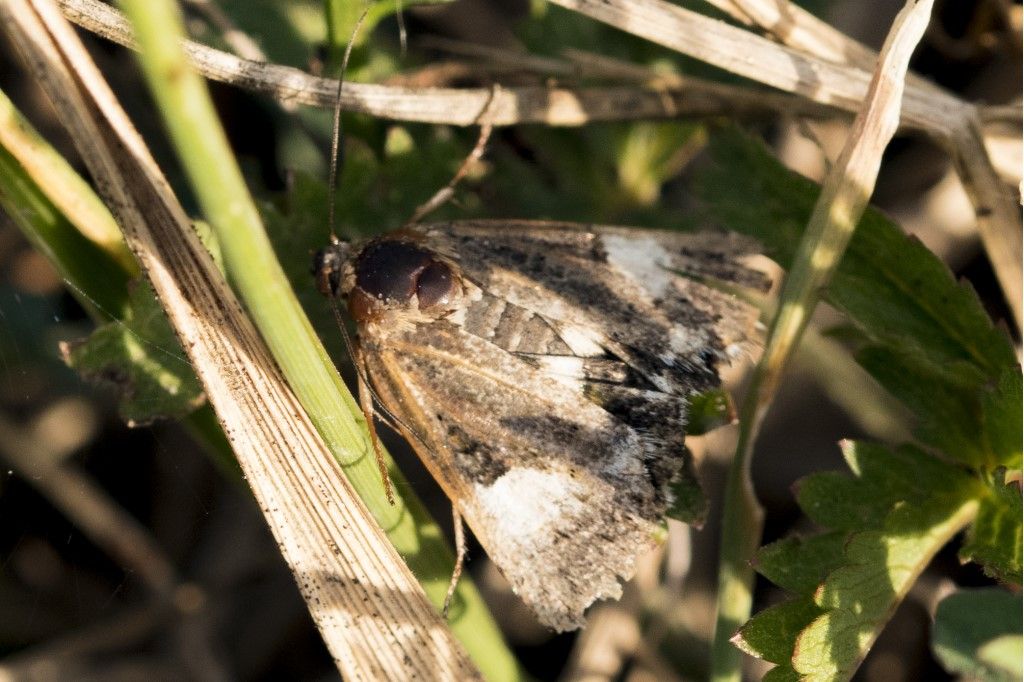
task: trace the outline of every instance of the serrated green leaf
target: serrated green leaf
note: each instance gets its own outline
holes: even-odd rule
[[[826,528],[851,531],[880,528],[896,506],[915,508],[926,507],[938,496],[955,493],[969,486],[970,479],[959,470],[912,446],[905,446],[892,450],[878,444],[843,442],[843,453],[856,477],[830,472],[810,475],[797,485],[797,501],[808,516]]]
[[[914,412],[918,420],[916,434],[920,441],[941,450],[957,460],[976,467],[995,466],[995,456],[987,447],[987,439],[982,437],[981,404],[986,379],[975,366],[967,362],[950,363],[939,372],[921,362],[921,356],[886,347],[870,346],[857,354],[857,361],[885,388]]]
[[[1003,483],[1001,477],[989,484],[989,494],[982,498],[977,518],[968,533],[960,552],[961,558],[966,561],[972,561],[981,565],[986,574],[1004,582],[1022,585],[1022,518],[1021,514],[1022,496],[1019,482]]]
[[[1022,597],[996,588],[962,590],[947,597],[938,606],[932,631],[932,646],[936,656],[946,669],[952,673],[993,681],[1021,680],[1021,661]]]
[[[129,425],[141,426],[162,418],[176,419],[185,416],[201,405],[204,400],[202,388],[151,288],[145,283],[136,283],[131,289],[127,312],[123,320],[110,322],[98,327],[87,340],[62,346],[65,361],[86,379],[112,385],[119,394],[119,412]]]
[[[916,415],[918,438],[937,453],[906,446],[895,450],[864,444],[847,444],[843,451],[855,477],[831,473],[809,476],[798,486],[798,502],[809,517],[847,540],[834,568],[815,592],[815,602],[825,611],[797,637],[792,670],[816,678],[849,677],[926,562],[977,515],[962,556],[980,562],[988,573],[1020,582],[1020,486],[988,490],[985,484],[1000,466],[1020,467],[1021,419],[1020,370],[1007,335],[991,322],[971,286],[956,282],[945,265],[880,213],[867,210],[824,297],[846,315],[850,324],[844,340],[859,351],[857,359],[876,379]],[[695,190],[704,203],[706,221],[759,238],[779,264],[787,266],[819,192],[817,185],[783,168],[757,142],[729,133],[713,138],[711,148],[716,164],[698,178]],[[803,594],[818,580],[813,556],[802,557],[800,544],[784,542],[763,550],[761,572]],[[970,473],[946,460],[972,467]]]
[[[789,666],[797,637],[801,631],[822,614],[822,610],[808,597],[789,601],[764,609],[748,621],[741,629],[733,641],[739,648],[748,654],[779,665]]]
[[[842,449],[854,476],[828,472],[807,477],[800,486],[797,499],[807,514],[826,527],[842,531],[803,540],[787,539],[764,548],[758,558],[758,570],[798,594],[811,595],[821,614],[804,623],[806,627],[793,637],[791,656],[793,671],[817,678],[850,677],[894,609],[932,558],[975,514],[982,488],[978,482],[961,470],[909,445],[893,450],[874,444],[845,442]],[[779,637],[765,641],[754,640],[747,645],[770,654],[777,663],[790,659],[778,650],[786,638]],[[768,638],[771,630],[762,623],[752,633]]]
[[[811,595],[829,573],[842,564],[847,537],[845,533],[833,532],[807,537],[792,536],[762,547],[754,560],[754,567],[759,573],[784,589],[799,595]]]
[[[874,491],[864,494],[863,487],[848,476],[837,472],[826,472],[808,477],[798,482],[796,486],[797,501],[806,515],[821,526],[835,530],[850,531],[867,527],[877,527],[891,509],[894,503],[887,497]]]
[[[799,674],[788,665],[783,666],[778,666],[768,671],[762,679],[762,682],[799,682],[802,678]]]
[[[875,342],[912,353],[940,368],[950,361],[969,361],[994,377],[1017,360],[1007,336],[993,325],[970,286],[956,282],[946,266],[915,239],[909,237],[881,213],[869,208],[859,224],[843,261],[825,293],[827,301],[847,314]],[[703,202],[707,220],[755,237],[765,243],[770,256],[786,267],[821,189],[815,183],[781,166],[757,141],[729,132],[713,136],[709,149],[716,163],[698,178],[693,190]]]
[[[874,495],[880,492],[889,499],[891,506],[879,529],[852,533],[845,547],[844,565],[831,572],[815,594],[815,603],[826,612],[809,625],[798,637],[793,659],[793,669],[804,675],[847,678],[852,674],[894,609],[932,558],[976,513],[979,486],[970,477],[914,448],[904,447],[892,453],[878,446],[846,444],[847,457],[859,477],[845,489],[835,486],[833,492],[849,495]],[[888,485],[881,491],[872,490],[872,485],[884,481]]]
[[[1006,367],[993,388],[983,393],[981,401],[982,420],[981,424],[988,451],[992,453],[992,458],[995,464],[1013,470],[1020,470],[1022,465],[1022,441],[1024,437],[1024,423],[1020,417],[1024,411],[1022,403],[1022,378],[1020,367]]]

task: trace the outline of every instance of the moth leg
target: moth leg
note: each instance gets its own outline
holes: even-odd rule
[[[466,554],[466,547],[465,530],[462,516],[458,510],[457,502],[452,500],[452,508],[456,549],[456,561],[443,605],[442,612],[443,617],[447,619],[450,607],[460,578],[463,571],[464,562]]]
[[[367,424],[376,460],[382,479],[387,499],[391,505],[396,505],[392,486],[383,453],[375,427],[373,416],[373,397],[368,385],[364,380],[361,372],[357,372],[358,377],[357,381],[360,406]]]

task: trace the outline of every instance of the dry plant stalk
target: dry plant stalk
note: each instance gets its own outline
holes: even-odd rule
[[[762,400],[765,406],[774,394],[784,365],[794,347],[773,346],[775,336],[792,342],[799,337],[810,318],[820,290],[825,286],[838,265],[874,189],[884,151],[898,128],[909,58],[929,22],[932,0],[911,0],[897,17],[882,52],[863,108],[855,119],[846,144],[824,181],[822,191],[809,222],[808,231],[794,260],[794,267],[780,296],[780,312],[761,361],[772,373],[772,380],[759,387],[766,399]],[[787,290],[808,294],[795,300],[801,305],[788,308]],[[799,281],[802,264],[806,264],[808,282]],[[811,249],[805,252],[804,245]]]
[[[340,671],[349,679],[473,679],[480,676],[429,602],[419,585],[358,497],[313,428],[239,304],[200,243],[160,171],[75,34],[50,0],[7,0],[0,4],[0,15],[34,74],[68,127],[101,192],[117,216],[127,240],[160,299],[205,388],[249,482]]]
[[[601,87],[570,89],[547,86],[503,88],[490,106],[489,115],[495,127],[534,122],[557,126],[577,126],[593,122],[726,115],[764,116],[796,111],[803,115],[821,117],[835,114],[829,108],[798,98],[760,100],[752,95],[738,101],[722,96],[721,86],[706,91],[697,84],[692,88]],[[386,119],[465,126],[475,125],[491,99],[490,88],[461,88],[409,87],[347,82],[342,95],[342,109]],[[286,105],[301,104],[332,108],[337,100],[337,81],[313,76],[295,68],[252,61],[187,40],[183,46],[194,68],[206,78],[268,95]],[[131,49],[138,49],[128,23],[120,13],[97,0],[59,0],[66,18],[89,31]]]
[[[858,112],[866,96],[871,72],[857,66],[835,63],[835,44],[850,45],[835,38],[837,32],[821,30],[822,23],[802,19],[799,24],[805,33],[786,30],[785,18],[799,15],[789,2],[775,1],[776,11],[766,11],[762,2],[744,1],[742,6],[766,22],[777,16],[776,30],[800,38],[800,45],[822,50],[825,57],[780,45],[760,36],[662,0],[550,0],[557,4],[749,79],[847,111]],[[1022,286],[1024,252],[1018,208],[992,164],[984,145],[981,120],[977,107],[933,86],[922,86],[918,80],[906,83],[901,110],[902,124],[926,132],[947,148],[964,186],[975,208],[979,232],[1018,329],[1024,324],[1024,302]],[[864,49],[851,48],[855,60],[862,61]],[[815,33],[822,38],[820,42],[807,37]],[[734,12],[742,12],[736,0]]]
[[[739,679],[740,654],[730,640],[741,625],[750,617],[753,593],[753,569],[750,563],[761,541],[764,513],[755,495],[750,468],[757,436],[786,368],[795,351],[822,293],[840,262],[873,191],[884,151],[898,128],[910,57],[927,27],[931,14],[932,0],[909,0],[894,22],[885,43],[863,105],[855,119],[842,153],[825,178],[823,187],[780,294],[779,306],[742,408],[739,440],[727,485],[718,598],[718,611],[713,656],[714,679]]]
[[[798,97],[754,99],[692,83],[681,89],[628,87],[566,89],[539,87],[507,88],[488,107],[494,126],[530,123],[579,126],[588,122],[719,115],[744,116],[754,112],[822,116],[822,106],[848,113],[857,113],[866,95],[875,53],[788,2],[780,0],[707,0],[713,6],[776,35],[785,45],[661,0],[551,0],[552,2],[703,61]],[[979,232],[1019,329],[1024,323],[1021,223],[1016,205],[987,154],[982,128],[983,110],[917,77],[909,76],[902,109],[902,126],[927,133],[947,148],[976,212]],[[489,89],[416,88],[350,83],[341,104],[344,109],[390,119],[472,126],[489,103]],[[267,94],[283,101],[333,107],[337,82],[311,76],[293,68],[253,62],[188,41],[184,47],[197,70],[208,78]],[[59,0],[67,17],[82,27],[128,47],[134,47],[129,26],[117,12],[96,0]]]
[[[788,1],[768,0],[704,0],[709,4],[745,24],[760,28],[771,35],[784,45],[838,64],[846,64],[870,71],[874,69],[878,56],[875,51],[847,36],[801,7]],[[942,92],[937,86],[909,71],[905,82],[910,86]]]

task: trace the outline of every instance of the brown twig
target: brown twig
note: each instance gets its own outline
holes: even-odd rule
[[[801,7],[786,0],[706,0],[704,1],[747,25],[760,28],[783,44],[801,51],[835,63],[853,66],[869,72],[873,69],[878,57],[877,52],[846,35]],[[908,85],[939,92],[939,87],[910,71],[907,77]]]
[[[749,0],[716,0],[716,4],[771,30],[799,48],[789,47],[661,0],[552,0],[552,2],[747,78],[800,97],[787,100],[791,107],[779,109],[779,101],[753,94],[754,102],[735,98],[736,93],[703,89],[662,90],[628,87],[568,89],[536,87],[505,89],[491,105],[494,126],[530,123],[577,125],[597,121],[750,114],[752,108],[759,113],[782,112],[798,115],[827,115],[822,106],[856,113],[867,91],[871,71],[861,64],[874,62],[872,52],[786,3]],[[1019,329],[1024,323],[1021,226],[1016,204],[990,162],[981,137],[978,108],[918,79],[909,80],[903,103],[902,125],[927,132],[950,148],[965,187],[975,203],[978,228]],[[488,89],[404,88],[370,84],[350,84],[342,108],[396,120],[472,125],[489,98]],[[323,106],[333,106],[336,83],[287,67],[252,62],[187,41],[185,48],[197,69],[206,77],[268,94],[280,100]],[[123,45],[135,46],[128,25],[118,13],[96,0],[61,0],[62,9],[73,22]]]
[[[550,0],[559,5],[739,75],[788,92],[799,94],[813,101],[854,112],[859,110],[868,92],[870,73],[866,69],[837,63],[775,42],[662,0]],[[901,124],[922,130],[947,146],[974,205],[980,234],[1018,329],[1024,324],[1024,299],[1022,285],[1024,252],[1018,207],[991,164],[982,140],[980,118],[977,107],[933,86],[924,86],[908,81],[902,102]]]
[[[688,117],[728,116],[740,118],[767,117],[790,114],[818,117],[842,116],[829,107],[801,98],[747,90],[744,97],[734,97],[742,89],[719,86],[704,89],[699,81],[688,81],[685,88],[599,87],[572,89],[545,86],[503,88],[491,105],[491,120],[495,127],[538,122],[555,126],[577,126],[600,121],[643,120]],[[362,83],[346,83],[342,109],[388,119],[465,126],[474,125],[491,95],[490,88],[414,88]],[[251,61],[186,40],[185,48],[195,70],[210,79],[268,95],[279,101],[331,108],[336,102],[337,81],[315,77],[294,68]],[[59,0],[62,10],[70,21],[113,42],[136,49],[129,25],[116,10],[96,0]]]

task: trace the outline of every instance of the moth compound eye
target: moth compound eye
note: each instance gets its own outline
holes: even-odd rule
[[[419,275],[416,288],[419,306],[421,310],[440,305],[445,305],[450,301],[452,290],[452,273],[450,268],[444,263],[437,261],[433,261]]]
[[[428,251],[408,242],[392,240],[381,240],[368,244],[359,255],[356,265],[356,285],[371,297],[388,302],[404,304],[409,302],[417,291],[417,284],[421,273],[434,262],[432,254]]]

